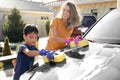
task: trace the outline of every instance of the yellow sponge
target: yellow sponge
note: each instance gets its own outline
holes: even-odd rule
[[[53,62],[61,62],[65,60],[65,53],[63,52],[59,52],[56,54],[54,54],[54,58]],[[43,60],[45,64],[46,63],[50,62],[46,56],[43,56]]]
[[[70,45],[70,48],[72,48],[76,47],[76,45],[74,41],[71,41],[69,45]]]
[[[49,62],[48,58],[45,56],[42,57],[44,62],[45,63]]]
[[[89,44],[88,40],[81,40],[83,41],[79,41],[78,46],[83,47],[89,45]]]

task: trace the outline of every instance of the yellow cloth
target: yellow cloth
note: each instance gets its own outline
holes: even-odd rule
[[[56,31],[58,36],[65,39],[71,38],[70,37],[73,31],[73,29],[68,29],[66,25],[64,25],[61,18],[55,18],[50,26],[50,28],[55,27],[56,27]],[[52,29],[49,33],[49,36],[47,37],[49,37],[47,45],[45,49],[48,50],[57,50],[62,48],[66,45],[65,44],[64,42],[59,42],[53,39],[52,34],[51,36],[52,31]]]

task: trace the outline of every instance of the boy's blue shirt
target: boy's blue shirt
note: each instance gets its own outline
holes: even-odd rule
[[[30,57],[23,53],[22,50],[24,49],[35,50],[39,50],[34,46],[29,46],[26,44],[22,44],[24,45],[21,45],[20,49],[19,49],[16,61],[17,61],[15,69],[14,80],[19,80],[19,78],[21,75],[22,74],[29,69],[30,69],[31,66],[32,68],[34,61],[34,57]]]

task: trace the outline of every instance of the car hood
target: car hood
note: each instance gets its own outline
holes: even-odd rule
[[[21,76],[20,80],[120,80],[120,63],[117,62],[120,61],[120,54],[117,53],[120,53],[120,50],[118,46],[109,45],[107,44],[103,44],[93,43],[89,42],[89,46],[86,47],[81,49],[78,53],[81,54],[85,54],[85,57],[83,59],[75,58],[68,55],[71,53],[67,54],[66,55],[66,60],[60,63],[49,63],[38,66],[31,69],[26,72]],[[109,74],[110,70],[112,74]],[[109,77],[110,76],[112,77]]]

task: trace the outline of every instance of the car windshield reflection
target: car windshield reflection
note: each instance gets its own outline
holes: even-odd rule
[[[112,42],[116,43],[120,43],[120,31],[119,33],[120,27],[119,28],[120,23],[119,20],[120,18],[119,13],[116,11],[109,13],[105,16],[101,19],[103,20],[100,19],[98,24],[97,22],[96,25],[91,28],[93,30],[90,30],[90,32],[85,34],[86,35],[85,38],[90,40],[94,40],[100,42],[107,43],[105,42],[110,43],[114,43]]]

